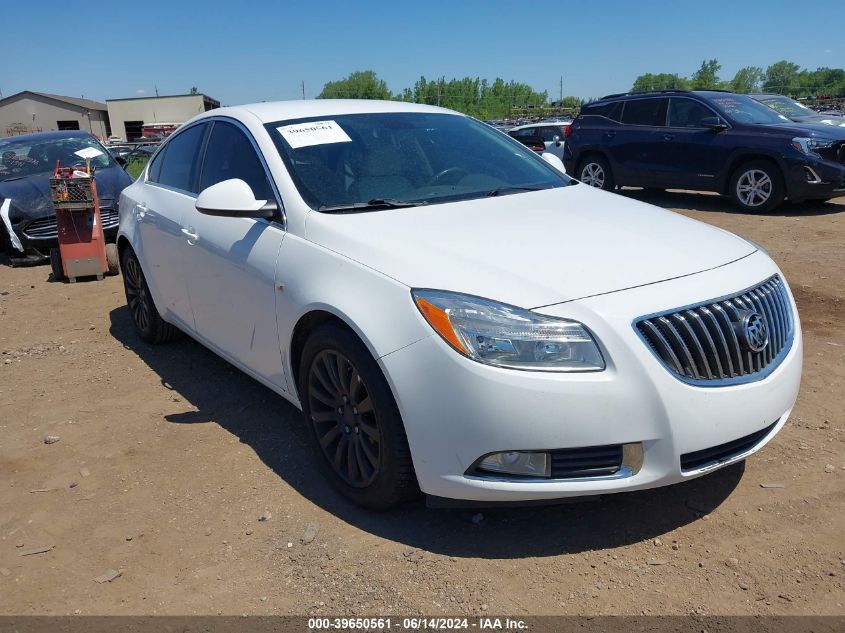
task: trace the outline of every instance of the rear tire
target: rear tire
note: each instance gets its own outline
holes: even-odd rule
[[[139,262],[131,248],[127,248],[124,253],[122,265],[125,293],[130,312],[141,339],[148,343],[157,344],[178,338],[183,334],[180,330],[162,319],[151,297],[147,283]]]
[[[603,156],[597,154],[593,154],[582,160],[576,172],[576,178],[587,185],[607,191],[613,191],[615,188],[615,183],[609,163]]]
[[[785,190],[782,176],[779,169],[775,163],[765,160],[754,160],[739,166],[732,175],[730,182],[729,194],[736,205],[745,211],[753,213],[764,213],[772,211],[781,205],[785,196]]]
[[[389,386],[377,363],[362,342],[349,331],[337,325],[329,324],[319,328],[310,335],[303,348],[298,383],[304,418],[312,437],[315,456],[321,470],[339,492],[356,504],[371,509],[384,510],[410,499],[419,494],[403,422]]]
[[[60,250],[57,248],[50,248],[50,262],[54,281],[61,281],[65,280]]]
[[[107,274],[111,276],[117,275],[119,272],[119,257],[116,244],[112,243],[108,243],[105,247],[106,258],[108,269]]]

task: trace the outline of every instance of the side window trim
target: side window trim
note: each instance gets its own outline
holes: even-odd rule
[[[675,129],[687,129],[702,130],[708,128],[698,127],[692,128],[669,125],[669,109],[671,106],[671,101],[676,100],[684,100],[693,102],[702,106],[709,110],[713,115],[721,120],[725,119],[720,115],[708,104],[702,101],[683,96],[673,96],[669,98],[669,104],[667,105],[666,118],[666,126]]]
[[[203,144],[202,155],[202,165],[198,177],[198,183],[201,182],[202,169],[204,169],[205,155],[210,134],[213,124],[218,121],[232,124],[246,136],[258,158],[277,203],[279,210],[280,222],[273,220],[272,222],[281,225],[282,230],[287,230],[287,221],[285,209],[280,193],[264,156],[250,131],[239,121],[230,117],[220,116],[215,116],[204,119],[202,120],[206,122],[210,122],[209,129]],[[268,225],[272,221],[264,220]]]
[[[207,119],[202,119],[192,124],[181,128],[164,142],[150,159],[149,166],[160,155],[162,155],[162,160],[172,139],[176,138],[180,135],[193,128],[200,125],[204,126],[203,137],[200,143],[200,150],[201,160],[204,160],[204,150],[207,140],[210,128]],[[195,199],[198,196],[198,192],[189,191],[154,181],[149,180],[149,167],[145,172],[145,183],[154,186],[170,191],[182,194]],[[191,185],[198,185],[198,178],[199,170],[193,175]]]

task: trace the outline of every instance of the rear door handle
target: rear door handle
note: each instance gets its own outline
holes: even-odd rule
[[[611,138],[615,137],[616,133],[617,132],[607,132],[603,135],[607,138]]]
[[[662,135],[663,140],[670,141],[675,139],[675,135],[673,134],[666,133]]]
[[[186,236],[188,243],[192,245],[196,244],[199,238],[198,234],[194,232],[194,227],[190,226],[185,228],[181,228],[182,234]]]

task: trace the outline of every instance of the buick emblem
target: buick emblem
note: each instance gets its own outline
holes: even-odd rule
[[[769,341],[769,333],[766,323],[758,312],[754,311],[748,311],[742,318],[740,324],[740,332],[742,337],[742,341],[750,352],[761,352],[767,345]]]

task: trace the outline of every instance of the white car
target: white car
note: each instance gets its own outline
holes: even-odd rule
[[[319,100],[266,103],[213,110],[192,119],[163,143],[142,175],[121,195],[118,243],[128,304],[142,339],[159,343],[184,331],[301,409],[313,437],[318,464],[344,495],[365,507],[386,508],[422,491],[434,502],[519,502],[643,489],[681,482],[743,459],[766,444],[783,426],[795,402],[801,374],[802,340],[795,303],[781,271],[763,250],[739,237],[683,216],[583,185],[565,175],[557,159],[538,156],[514,140],[469,117],[436,107],[380,101]]]
[[[522,125],[510,128],[507,133],[518,140],[529,139],[541,139],[545,147],[545,151],[553,154],[562,160],[563,158],[565,140],[571,121],[549,121]]]

